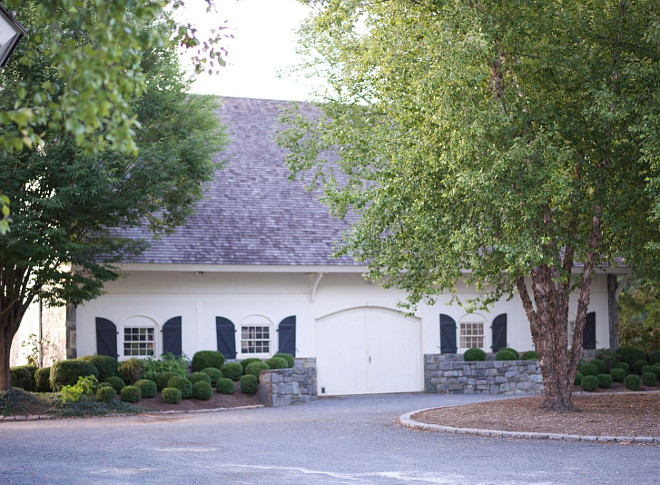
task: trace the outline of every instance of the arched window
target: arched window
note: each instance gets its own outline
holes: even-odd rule
[[[474,313],[467,314],[460,318],[459,323],[459,348],[462,350],[466,350],[470,348],[476,348],[485,349],[485,336],[486,320],[482,315]]]
[[[268,356],[272,353],[273,345],[273,323],[267,318],[261,315],[250,315],[241,321],[240,326],[240,353],[243,358],[248,357],[263,357]]]
[[[122,342],[121,350],[122,352],[121,357],[127,358],[136,357],[140,358],[158,356],[158,324],[153,320],[144,316],[133,316],[123,323],[120,333],[120,338]]]

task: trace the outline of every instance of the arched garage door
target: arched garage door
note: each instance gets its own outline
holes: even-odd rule
[[[337,395],[421,391],[423,387],[423,358],[421,348],[421,324],[419,319],[412,317],[405,317],[399,312],[382,308],[366,307],[342,311],[317,319],[316,326],[318,395]]]

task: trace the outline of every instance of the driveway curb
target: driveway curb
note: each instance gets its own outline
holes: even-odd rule
[[[401,415],[398,420],[400,424],[408,428],[457,434],[464,434],[489,437],[500,437],[526,439],[544,439],[566,441],[580,441],[606,443],[611,443],[660,444],[660,438],[656,437],[634,437],[612,436],[596,436],[567,434],[532,432],[523,432],[466,428],[458,428],[420,422],[412,419],[412,416],[418,413],[439,408],[433,407],[412,411]]]

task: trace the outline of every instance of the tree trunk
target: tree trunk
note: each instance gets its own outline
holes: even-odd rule
[[[617,293],[618,286],[617,275],[613,274],[607,274],[607,281],[608,306],[609,326],[609,336],[610,350],[613,352],[617,350],[619,346],[619,337],[618,333],[619,329],[618,300],[617,302],[618,291]]]
[[[6,295],[0,295],[0,391],[9,389],[11,387],[10,376],[10,357],[12,341],[19,327],[23,317],[25,309],[29,303],[23,304],[19,298],[14,298],[10,300]],[[2,304],[3,300],[12,302],[8,304]]]
[[[10,376],[10,353],[12,337],[8,338],[3,328],[0,332],[0,391],[9,389],[11,387]]]

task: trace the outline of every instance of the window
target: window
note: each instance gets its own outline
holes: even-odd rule
[[[459,345],[461,349],[478,348],[484,348],[484,341],[485,337],[484,330],[484,322],[471,320],[467,321],[460,322],[460,338]]]
[[[141,356],[155,356],[155,329],[152,327],[132,327],[124,327],[124,333],[123,354],[128,357]]]
[[[241,352],[244,354],[253,354],[270,353],[270,326],[255,325],[241,326]]]

